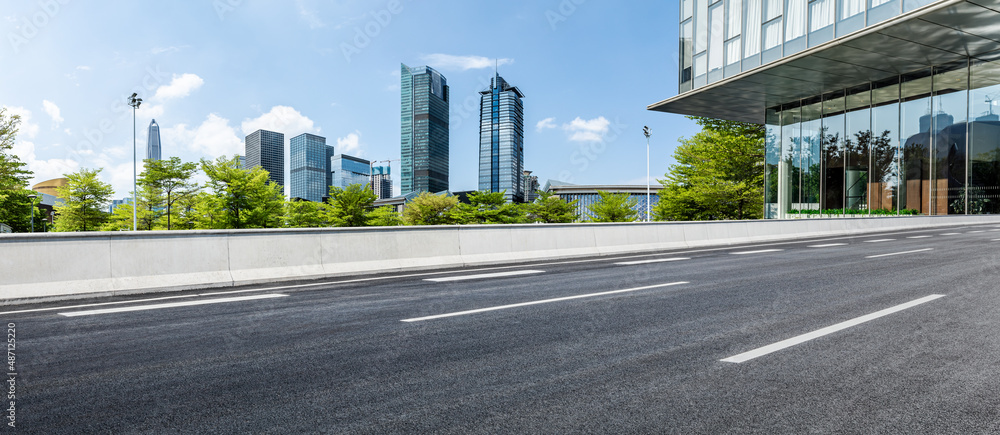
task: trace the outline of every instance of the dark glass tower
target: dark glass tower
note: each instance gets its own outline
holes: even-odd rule
[[[401,195],[416,191],[442,192],[449,189],[449,88],[445,77],[430,67],[424,66],[411,68],[401,64]]]
[[[479,190],[495,192],[505,191],[505,197],[508,202],[524,202],[523,165],[523,95],[518,88],[511,86],[500,76],[496,75],[490,88],[481,92],[479,171]]]
[[[258,130],[245,137],[246,163],[245,168],[248,169],[258,166],[262,167],[269,172],[269,177],[271,181],[284,187],[284,134],[263,130]]]
[[[290,197],[303,199],[315,202],[321,202],[328,194],[330,184],[329,157],[333,155],[334,147],[326,144],[326,138],[310,134],[302,134],[290,139]]]
[[[161,160],[161,145],[159,127],[154,118],[148,127],[146,159],[154,160],[158,161]]]

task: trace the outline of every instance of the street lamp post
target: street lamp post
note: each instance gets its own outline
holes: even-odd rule
[[[128,99],[128,103],[133,109],[133,199],[133,231],[137,231],[137,162],[136,139],[136,109],[140,106],[142,99],[137,97],[137,93],[133,93]]]
[[[31,201],[31,231],[33,234],[34,230],[34,212],[35,206],[34,201],[37,197],[38,196],[34,194],[30,194],[27,196]]]
[[[650,222],[650,198],[649,165],[649,139],[651,134],[651,130],[648,126],[644,126],[643,132],[647,140],[647,145],[646,149],[647,153],[647,187],[646,218],[646,222]]]

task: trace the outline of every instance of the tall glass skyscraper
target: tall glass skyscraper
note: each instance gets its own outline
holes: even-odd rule
[[[322,202],[324,198],[328,196],[328,191],[331,184],[330,177],[330,159],[334,154],[334,147],[326,144],[326,138],[308,133],[290,138],[290,197],[303,199],[315,202]]]
[[[284,187],[284,134],[265,130],[258,130],[245,137],[246,164],[245,168],[250,169],[259,165],[269,172],[269,177],[271,181]]]
[[[353,184],[369,185],[371,162],[366,160],[351,156],[341,154],[330,157],[331,186],[343,188]]]
[[[519,89],[510,85],[500,76],[496,75],[490,88],[481,92],[479,168],[479,190],[495,192],[505,191],[505,197],[508,202],[524,202],[523,167],[523,95]]]
[[[401,64],[401,193],[405,194],[415,191],[441,192],[449,189],[449,88],[445,77],[432,68],[425,66],[411,68]]]
[[[392,181],[390,175],[390,166],[377,166],[370,168],[372,169],[371,182],[371,187],[378,199],[387,199],[392,197]]]
[[[148,127],[146,159],[157,160],[157,161],[161,160],[161,145],[159,127],[154,118]]]

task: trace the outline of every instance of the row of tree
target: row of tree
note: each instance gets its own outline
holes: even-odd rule
[[[423,193],[406,205],[402,215],[389,206],[374,208],[375,195],[363,184],[331,189],[327,203],[285,200],[282,187],[269,181],[268,173],[261,168],[243,169],[237,157],[186,163],[175,157],[166,160],[148,161],[138,181],[134,204],[124,204],[107,213],[107,206],[114,193],[110,185],[99,180],[101,170],[84,169],[66,176],[69,182],[58,191],[63,203],[56,206],[55,231],[107,231],[132,230],[223,229],[300,227],[528,223],[563,223],[584,219],[596,222],[625,222],[641,219],[635,199],[626,194],[599,193],[599,200],[588,207],[590,216],[578,216],[575,201],[568,202],[542,191],[535,202],[528,204],[506,203],[503,192],[472,192],[464,203],[454,196]],[[703,131],[683,141],[675,151],[676,164],[670,167],[652,213],[654,220],[760,219],[763,206],[764,128],[760,125],[696,118]],[[31,211],[41,202],[27,186],[32,173],[11,153],[19,121],[17,115],[9,116],[0,108],[0,220],[19,232],[29,231]],[[208,178],[202,185],[193,181],[199,170]]]

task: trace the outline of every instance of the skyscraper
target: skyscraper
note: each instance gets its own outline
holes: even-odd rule
[[[425,66],[411,68],[403,64],[401,70],[401,193],[405,194],[415,191],[441,192],[449,189],[449,89],[446,78],[432,68]]]
[[[161,145],[159,127],[154,118],[148,127],[146,159],[157,160],[157,161],[161,160]]]
[[[330,184],[330,171],[329,167],[330,159],[333,155],[334,147],[326,144],[326,138],[311,134],[306,133],[293,137],[290,141],[290,197],[303,199],[315,202],[321,202],[328,194]]]
[[[392,197],[392,181],[390,175],[390,166],[376,166],[371,168],[372,172],[371,179],[371,187],[373,192],[377,197],[377,199],[386,199]]]
[[[284,187],[284,134],[263,130],[258,130],[245,137],[245,141],[246,169],[250,169],[259,165],[269,172],[269,177],[271,181]]]
[[[366,160],[351,156],[342,154],[330,157],[331,186],[343,188],[353,184],[360,184],[364,186],[369,185],[371,162]]]
[[[479,171],[479,190],[495,192],[505,191],[505,197],[508,202],[524,202],[523,167],[523,95],[518,88],[511,86],[497,74],[493,80],[490,88],[481,92]]]

